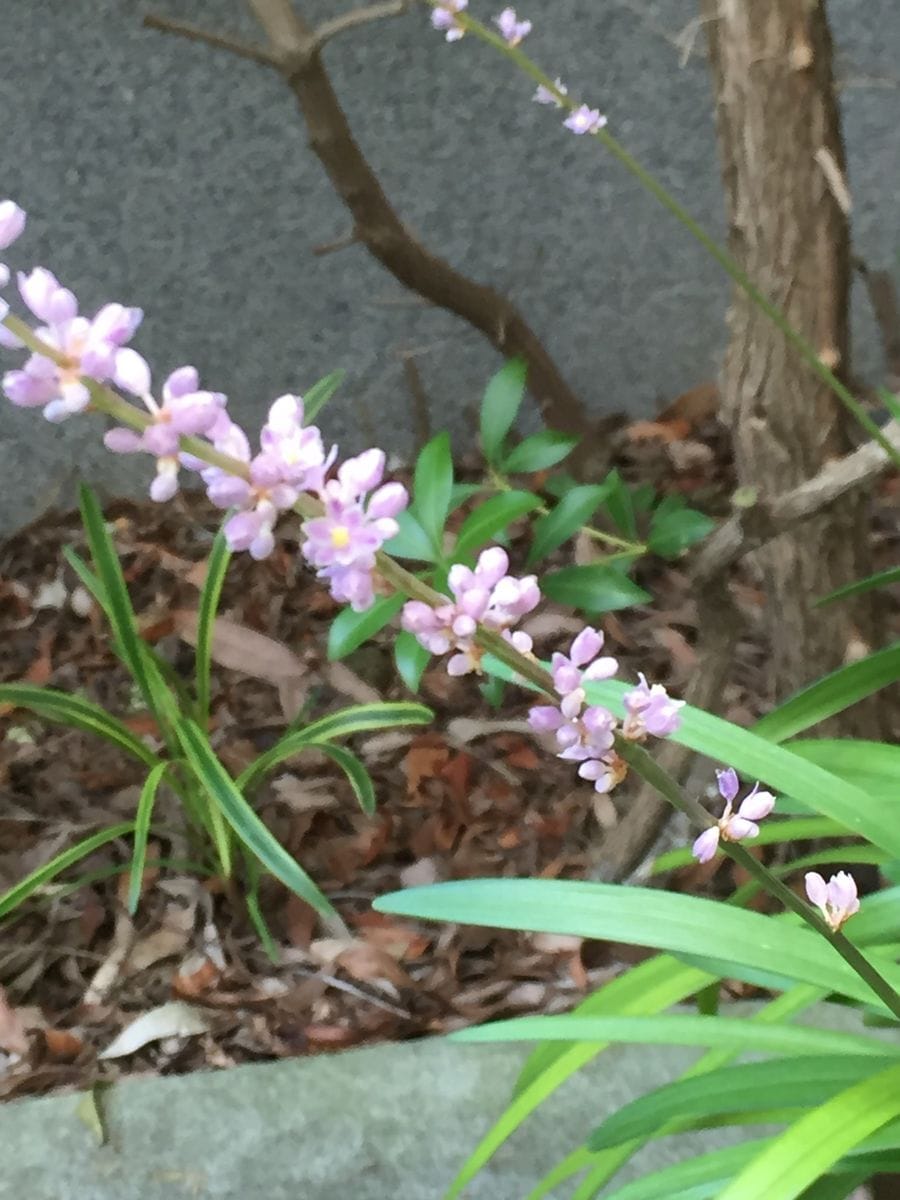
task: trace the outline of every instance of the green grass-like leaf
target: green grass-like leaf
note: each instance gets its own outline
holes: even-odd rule
[[[248,803],[213,751],[201,730],[191,720],[182,720],[176,729],[187,760],[214,807],[220,810],[228,824],[247,849],[254,854],[268,871],[323,915],[334,915],[334,908],[305,871],[274,837]]]
[[[158,789],[168,767],[169,763],[159,763],[148,774],[140,794],[134,828],[134,845],[130,872],[127,907],[130,914],[134,916],[138,907],[145,868],[148,839],[153,807]]]
[[[195,654],[195,683],[198,711],[201,723],[205,723],[209,713],[213,628],[231,555],[223,531],[219,530],[214,540],[207,563],[207,571],[200,596]]]
[[[123,822],[107,828],[80,841],[32,872],[22,880],[0,896],[0,917],[5,916],[16,908],[36,891],[69,867],[86,857],[102,846],[118,838],[131,834],[134,828],[134,822]]]
[[[148,766],[155,767],[160,761],[157,755],[121,722],[98,705],[80,696],[29,684],[13,683],[0,685],[0,701],[24,708],[45,719],[100,736]]]

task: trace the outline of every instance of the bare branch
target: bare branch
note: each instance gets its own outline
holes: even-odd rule
[[[324,256],[349,247],[360,242],[360,238],[356,230],[352,229],[347,233],[329,242],[318,244],[312,248],[312,253],[316,256]]]
[[[152,29],[202,43],[217,49],[225,50],[239,57],[250,60],[268,67],[278,67],[277,60],[265,49],[227,35],[222,35],[192,24],[157,14],[146,14],[143,19],[143,25],[147,28]]]
[[[345,31],[376,21],[401,15],[411,9],[413,0],[388,0],[388,2],[355,9],[343,15],[322,23],[316,29],[314,35],[317,47],[321,47],[330,39]]]
[[[522,356],[528,367],[528,384],[548,425],[583,439],[575,452],[583,466],[598,442],[587,413],[539,338],[508,299],[493,288],[470,279],[422,245],[400,219],[354,137],[321,58],[322,33],[331,34],[366,20],[385,14],[391,4],[377,4],[336,19],[315,31],[288,0],[245,0],[269,39],[270,53],[294,93],[306,123],[310,145],[352,217],[358,238],[370,252],[393,276],[423,300],[456,314],[482,333],[505,357]]]

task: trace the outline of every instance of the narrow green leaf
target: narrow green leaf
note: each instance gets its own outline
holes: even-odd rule
[[[528,567],[548,555],[570,538],[586,524],[609,492],[608,484],[595,485],[580,485],[567,492],[551,510],[534,523],[533,540],[527,563]]]
[[[612,611],[648,602],[652,599],[650,595],[617,569],[601,564],[567,567],[550,573],[543,577],[541,588],[546,595],[560,603],[593,614]]]
[[[130,874],[127,907],[132,916],[137,912],[145,868],[148,838],[153,807],[158,789],[169,764],[162,762],[152,769],[146,779],[140,794],[134,828],[134,844]]]
[[[430,651],[420,644],[413,634],[406,631],[400,631],[394,641],[394,658],[398,673],[411,692],[417,693],[424,672],[432,656]]]
[[[333,915],[334,911],[330,903],[305,871],[274,837],[247,802],[212,750],[205,736],[193,722],[184,719],[178,726],[178,734],[186,757],[192,769],[209,796],[211,804],[218,806],[231,827],[246,848],[256,856],[268,871],[323,915]]]
[[[546,469],[555,465],[564,459],[578,443],[577,437],[551,430],[546,430],[526,438],[511,450],[504,458],[501,469],[508,474],[534,472]]]
[[[86,857],[102,846],[118,838],[131,834],[134,828],[134,822],[123,822],[110,827],[82,840],[34,871],[0,896],[0,917],[7,915],[41,887],[70,866]]]
[[[346,373],[342,370],[337,370],[325,376],[310,387],[304,394],[303,399],[305,424],[312,424],[324,406],[337,390],[343,381]]]
[[[509,361],[489,382],[483,398],[480,415],[480,430],[482,450],[488,463],[496,466],[501,458],[504,441],[515,420],[524,396],[527,368],[523,359],[517,358]]]
[[[399,527],[398,533],[384,545],[384,551],[394,558],[408,559],[425,562],[435,562],[438,557],[438,549],[434,546],[422,526],[409,511],[403,511],[395,517]]]
[[[405,601],[405,597],[399,594],[377,599],[371,607],[363,612],[356,612],[346,607],[334,620],[329,629],[327,653],[330,660],[335,661],[345,657],[388,625],[401,609]]]
[[[101,508],[92,491],[85,485],[81,485],[79,494],[82,519],[96,570],[101,584],[105,610],[126,665],[140,688],[148,707],[159,720],[154,692],[137,629],[136,619],[117,554],[107,529]]]
[[[798,693],[756,723],[753,730],[756,734],[776,742],[781,742],[850,707],[861,700],[900,680],[900,640],[890,646],[863,659],[836,670]]]
[[[497,1021],[460,1030],[450,1035],[451,1040],[469,1043],[492,1043],[547,1040],[596,1042],[601,1041],[619,1044],[701,1046],[747,1052],[764,1052],[789,1056],[830,1055],[869,1056],[877,1060],[900,1056],[900,1046],[888,1042],[878,1041],[867,1035],[846,1033],[800,1025],[756,1025],[743,1018],[710,1017],[677,1014],[658,1017],[641,1016],[582,1017],[566,1014],[557,1016],[536,1016]]]
[[[332,759],[344,772],[364,813],[370,816],[375,813],[376,801],[373,783],[363,763],[350,751],[343,747],[324,742],[322,743],[313,743],[320,751]]]
[[[546,879],[474,879],[403,890],[375,900],[376,909],[393,914],[491,927],[565,934],[657,948],[673,953],[722,960],[738,978],[744,969],[767,972],[776,961],[792,981],[804,982],[857,999],[887,1012],[886,1007],[824,940],[815,938],[804,928],[697,897],[644,888]],[[881,972],[900,986],[900,967],[884,964]]]
[[[865,593],[900,582],[900,567],[894,567],[873,574],[863,579],[844,586],[816,600],[815,606],[820,607],[848,597]]]
[[[775,1100],[781,1108],[805,1108],[816,1105],[849,1086],[873,1075],[888,1064],[877,1056],[838,1055],[791,1057],[724,1067],[666,1084],[640,1096],[613,1113],[589,1136],[587,1145],[595,1152],[615,1146],[632,1139],[651,1139],[664,1133],[667,1122],[678,1120],[680,1129],[706,1128],[716,1118],[769,1109]]]
[[[440,553],[442,545],[444,527],[449,509],[454,483],[454,477],[449,434],[442,431],[431,439],[420,452],[415,468],[413,513],[428,536],[435,550]]]
[[[248,883],[246,899],[247,911],[264,951],[269,959],[276,964],[281,960],[279,950],[263,914],[259,899],[260,882],[262,873],[259,862],[254,855],[245,850],[244,855]]]
[[[688,1160],[658,1169],[649,1175],[644,1175],[612,1191],[603,1200],[716,1200],[722,1187],[728,1184],[735,1174],[769,1143],[769,1139],[757,1139],[740,1144],[694,1156]],[[597,1194],[595,1187],[603,1186],[604,1178],[598,1184],[589,1174],[582,1187],[573,1194],[571,1200],[589,1200]],[[770,1200],[761,1194],[754,1200]]]
[[[746,1166],[721,1194],[720,1200],[757,1200],[764,1196],[768,1200],[793,1200],[869,1136],[900,1115],[900,1065],[895,1065],[839,1093],[793,1124],[786,1132],[774,1138],[768,1146]]]
[[[300,730],[292,731],[284,735],[268,750],[251,763],[237,779],[236,786],[243,792],[256,783],[261,776],[282,762],[299,753],[313,743],[320,745],[335,738],[387,728],[429,724],[434,718],[433,711],[422,705],[411,702],[385,702],[348,707],[326,716]]]
[[[67,545],[62,548],[63,556],[75,572],[81,583],[103,610],[106,611],[107,604],[103,589],[99,579],[72,546]]]
[[[514,490],[496,495],[486,500],[470,513],[459,530],[453,552],[455,556],[462,556],[481,547],[495,538],[515,520],[540,506],[540,498],[531,492]]]
[[[156,766],[160,761],[157,755],[116,718],[109,715],[104,709],[83,697],[29,684],[0,684],[0,702],[27,709],[42,718],[95,734],[116,745],[148,766]]]
[[[452,1183],[445,1200],[455,1200],[514,1131],[554,1092],[571,1076],[594,1059],[605,1048],[602,1043],[578,1043],[568,1046],[558,1043],[549,1043],[533,1052],[520,1076],[512,1102],[471,1154]],[[582,1002],[577,1011],[595,1011],[599,1013],[656,1013],[688,997],[710,980],[710,976],[694,968],[686,967],[665,955],[657,955],[606,984],[599,991]]]
[[[220,528],[215,538],[207,562],[207,570],[200,597],[195,655],[195,674],[197,705],[201,721],[205,723],[209,713],[213,628],[231,555],[224,534]]]

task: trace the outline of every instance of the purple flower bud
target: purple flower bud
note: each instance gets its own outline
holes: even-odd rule
[[[130,429],[117,427],[105,432],[103,440],[104,444],[112,453],[133,453],[142,450],[142,436]]]
[[[706,863],[714,857],[718,848],[720,837],[720,831],[718,825],[714,825],[703,832],[693,843],[692,852],[693,857],[700,863]]]
[[[554,82],[555,92],[543,85],[538,86],[532,100],[543,105],[551,105],[558,108],[562,106],[562,101],[559,97],[565,97],[568,93],[568,89],[558,77]]]
[[[71,291],[62,287],[53,273],[41,267],[32,269],[31,274],[19,273],[18,280],[20,294],[27,307],[37,318],[51,325],[57,325],[69,321],[77,315],[78,309],[77,301]]]
[[[740,817],[754,822],[763,819],[770,814],[775,804],[775,797],[772,793],[765,791],[760,791],[758,782],[741,804],[738,811]]]
[[[558,707],[552,706],[536,706],[529,709],[528,718],[529,724],[538,732],[543,733],[556,732],[562,724],[564,719]]]
[[[111,303],[102,307],[94,317],[92,323],[92,334],[96,339],[117,346],[123,346],[135,333],[143,318],[143,310],[133,307],[126,307],[117,303]]]
[[[735,799],[739,790],[739,780],[736,771],[732,768],[716,771],[718,789],[719,793],[728,803],[732,803]]]
[[[149,365],[141,355],[131,348],[120,349],[116,354],[113,380],[119,387],[135,396],[142,397],[150,393],[151,383],[151,375]]]
[[[582,667],[596,658],[603,646],[604,642],[603,634],[591,627],[586,627],[575,638],[570,649],[570,661],[577,667]]]
[[[582,104],[569,115],[563,122],[564,126],[577,135],[595,134],[607,124],[607,118],[601,115],[598,109],[592,109],[586,104]]]
[[[529,20],[519,21],[514,7],[507,7],[493,20],[505,41],[512,46],[516,46],[531,32],[532,24]]]
[[[0,201],[0,250],[6,249],[22,235],[26,222],[26,213],[10,199]]]
[[[468,0],[441,0],[441,4],[433,9],[431,15],[431,23],[433,28],[446,33],[446,41],[451,42],[459,40],[466,31],[457,19],[457,14],[465,10],[468,4]]]
[[[860,905],[855,881],[849,873],[841,871],[832,876],[827,884],[822,876],[816,872],[810,872],[805,875],[805,883],[807,896],[810,902],[821,910],[823,916],[833,931],[838,932],[845,922],[858,912]]]

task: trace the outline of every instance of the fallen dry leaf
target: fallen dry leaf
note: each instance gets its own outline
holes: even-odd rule
[[[54,1062],[73,1062],[83,1050],[84,1043],[79,1037],[69,1031],[48,1028],[43,1030],[43,1035],[48,1055]]]
[[[21,1012],[9,1004],[5,990],[0,986],[0,1048],[9,1054],[23,1055],[28,1051],[29,1043]]]
[[[209,1017],[200,1009],[180,1001],[171,1001],[143,1014],[125,1028],[106,1049],[97,1054],[99,1059],[104,1060],[131,1055],[148,1044],[172,1037],[189,1037],[208,1032],[211,1027]]]
[[[277,686],[289,680],[296,680],[306,674],[306,668],[302,661],[283,643],[221,616],[214,621],[211,651],[214,662],[221,666],[273,684]],[[197,632],[197,611],[178,609],[172,615],[175,628],[181,638],[192,646],[196,646]]]

